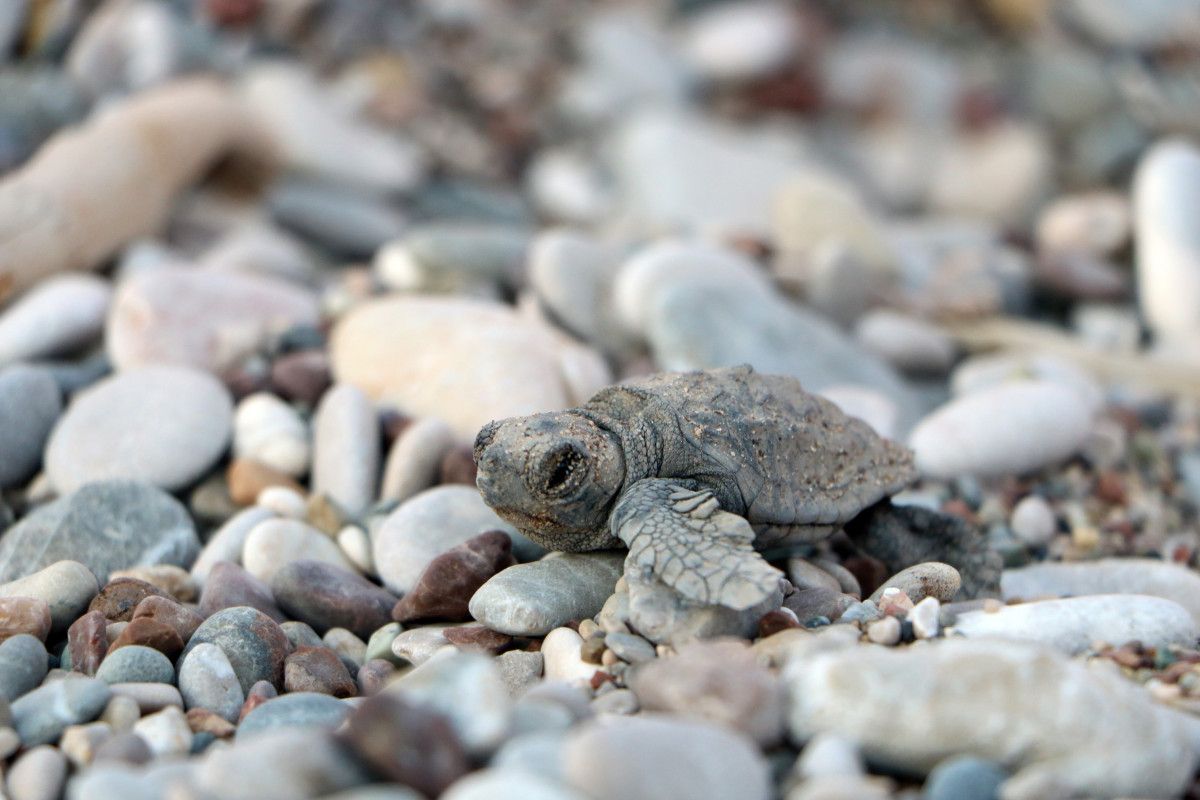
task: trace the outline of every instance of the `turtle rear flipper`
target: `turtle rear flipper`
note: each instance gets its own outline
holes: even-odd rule
[[[885,500],[867,509],[844,527],[852,540],[868,554],[881,560],[893,574],[920,562],[935,561],[945,562],[959,570],[962,581],[961,595],[966,598],[998,597],[1002,562],[1000,555],[989,548],[984,531],[958,517],[918,506],[899,506]]]
[[[781,572],[768,564],[753,548],[754,531],[744,518],[721,509],[711,492],[691,488],[671,479],[644,479],[636,483],[623,494],[611,516],[611,532],[629,547],[625,569],[652,573],[690,600],[742,610],[755,606],[777,591]]]

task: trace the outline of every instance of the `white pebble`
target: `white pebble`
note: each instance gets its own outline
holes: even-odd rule
[[[192,742],[192,732],[184,713],[179,707],[169,706],[162,710],[144,717],[134,724],[133,731],[144,739],[155,756],[186,755],[190,750]]]
[[[370,575],[375,575],[370,536],[366,531],[356,525],[347,525],[337,535],[337,544],[348,559],[352,562],[364,573]]]
[[[303,520],[307,512],[307,504],[303,496],[295,490],[284,486],[270,486],[263,489],[256,498],[255,505],[270,511],[279,516],[285,518]]]
[[[1043,546],[1053,539],[1057,531],[1057,523],[1053,510],[1043,498],[1037,495],[1030,495],[1018,502],[1011,513],[1010,526],[1015,536],[1023,542],[1032,546]]]
[[[1200,211],[1200,151],[1184,140],[1167,140],[1150,150],[1139,165],[1134,184],[1134,202],[1136,222],[1138,295],[1144,317],[1160,337],[1173,338],[1195,336],[1200,330],[1200,232],[1195,223]]]
[[[600,669],[600,665],[585,663],[581,657],[582,638],[574,631],[568,628],[556,628],[545,636],[541,649],[544,660],[544,676],[546,680],[555,680],[573,683],[580,683],[590,681],[596,671]]]
[[[982,477],[1026,473],[1060,462],[1078,451],[1090,433],[1092,413],[1087,403],[1077,392],[1058,384],[1046,381],[1020,381],[1000,385],[956,399],[927,416],[913,431],[910,440],[918,468],[927,476],[940,479],[957,479],[965,474]]]
[[[245,398],[238,404],[234,417],[234,452],[236,457],[252,459],[291,476],[298,477],[307,472],[310,462],[310,446],[308,426],[294,409],[275,395],[265,392],[260,392]]]
[[[917,603],[909,613],[908,618],[913,627],[913,633],[917,639],[928,639],[936,637],[940,629],[939,622],[940,603],[936,597],[929,596]]]

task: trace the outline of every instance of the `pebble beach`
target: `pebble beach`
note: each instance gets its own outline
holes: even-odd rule
[[[1053,0],[647,0],[0,0],[0,797],[4,800],[1008,800],[1200,798],[1200,0]],[[490,507],[476,487],[476,434],[491,421],[572,408],[622,380],[742,365],[791,379],[911,450],[918,478],[890,501],[955,517],[1004,565],[997,588],[935,557],[897,571],[840,529],[817,541],[762,552],[786,577],[772,596],[746,609],[702,603],[628,572],[625,551],[551,552]]]

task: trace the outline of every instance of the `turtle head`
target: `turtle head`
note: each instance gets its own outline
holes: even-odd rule
[[[480,431],[474,445],[478,489],[489,506],[536,542],[551,549],[577,551],[600,549],[620,544],[608,534],[608,515],[626,476],[620,439],[581,414],[563,411],[491,422]]]

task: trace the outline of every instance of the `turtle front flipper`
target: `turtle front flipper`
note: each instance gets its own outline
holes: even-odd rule
[[[689,488],[686,483],[667,479],[646,479],[637,482],[625,492],[617,504],[610,521],[611,532],[629,547],[626,569],[651,573],[689,599],[704,604],[720,605],[739,610],[753,607],[777,591],[782,573],[768,564],[753,548],[754,531],[744,518],[723,510],[711,492]]]

